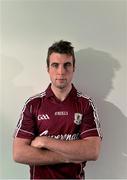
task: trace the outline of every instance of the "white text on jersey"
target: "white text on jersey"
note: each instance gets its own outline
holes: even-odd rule
[[[45,120],[50,119],[48,115],[46,114],[41,114],[43,115],[38,115],[37,119],[40,120]]]
[[[55,112],[55,116],[59,115],[60,116],[68,115],[68,112],[66,111],[57,111],[59,112]]]

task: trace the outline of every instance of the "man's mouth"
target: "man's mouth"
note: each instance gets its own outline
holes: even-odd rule
[[[66,80],[67,79],[60,78],[58,79],[56,79],[56,80],[61,82]]]

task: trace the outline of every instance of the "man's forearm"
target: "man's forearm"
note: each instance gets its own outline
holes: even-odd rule
[[[34,165],[32,164],[39,165],[46,165],[51,164],[66,163],[68,162],[67,157],[64,156],[59,153],[55,152],[49,150],[36,148],[26,144],[25,145],[16,147],[14,147],[13,153],[13,157],[16,162],[25,164]]]
[[[93,137],[85,140],[79,140],[69,141],[59,140],[51,138],[45,137],[37,137],[39,138],[35,139],[35,146],[38,146],[39,148],[44,147],[48,149],[57,153],[59,153],[64,156],[68,158],[70,162],[71,161],[83,161],[92,160],[96,160],[98,156],[100,147],[100,138],[98,137]],[[34,140],[32,143],[33,147],[34,145]]]
[[[93,143],[87,142],[87,141],[84,143],[85,140],[68,141],[62,141],[52,140],[54,141],[53,143],[49,141],[46,145],[45,147],[49,149],[58,153],[60,153],[68,158],[69,158],[70,161],[81,161],[96,160],[97,157],[96,152],[95,145],[94,147]]]

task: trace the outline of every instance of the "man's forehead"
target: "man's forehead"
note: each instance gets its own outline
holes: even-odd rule
[[[72,55],[64,54],[56,53],[52,53],[49,58],[50,59],[50,63],[53,62],[63,63],[68,62],[72,62],[73,60],[73,59]]]

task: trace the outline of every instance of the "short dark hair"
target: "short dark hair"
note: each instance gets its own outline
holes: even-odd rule
[[[49,67],[49,57],[53,52],[63,54],[72,55],[73,59],[73,66],[75,66],[75,61],[74,48],[71,43],[71,42],[61,40],[59,41],[54,43],[48,48],[47,59],[46,58],[47,63],[47,67]]]

